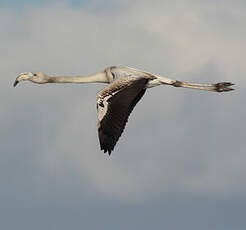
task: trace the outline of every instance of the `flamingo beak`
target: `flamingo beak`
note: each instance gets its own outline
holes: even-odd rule
[[[16,86],[16,85],[20,82],[16,79],[13,85],[15,88]]]

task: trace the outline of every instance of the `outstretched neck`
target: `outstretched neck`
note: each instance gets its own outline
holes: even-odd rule
[[[95,74],[87,76],[75,76],[73,77],[69,76],[65,76],[49,77],[47,83],[91,83],[95,82],[108,83],[109,81],[107,77],[105,72],[100,72]]]

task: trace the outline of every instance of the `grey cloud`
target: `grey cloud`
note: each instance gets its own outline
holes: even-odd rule
[[[41,162],[53,166],[52,161],[70,161],[72,169],[83,177],[89,178],[90,183],[102,191],[125,196],[130,192],[133,196],[141,190],[149,190],[144,179],[155,177],[157,182],[149,186],[150,191],[155,186],[157,191],[165,191],[165,187],[178,186],[188,191],[200,186],[200,180],[205,177],[208,181],[205,187],[213,193],[216,182],[223,181],[227,169],[218,177],[215,183],[209,179],[213,174],[208,170],[214,164],[212,155],[217,152],[218,161],[226,155],[229,162],[236,154],[227,154],[228,148],[223,149],[223,143],[216,144],[218,136],[235,126],[242,126],[242,123],[230,124],[234,115],[223,114],[223,110],[235,104],[232,100],[239,100],[240,91],[230,94],[218,95],[174,89],[161,88],[151,90],[137,107],[111,160],[106,162],[103,154],[99,155],[96,128],[95,94],[102,86],[60,86],[55,85],[39,86],[26,83],[19,86],[15,91],[11,90],[11,100],[16,106],[4,103],[6,117],[10,112],[24,114],[23,108],[28,105],[28,114],[27,127],[29,121],[37,124],[53,123],[52,130],[48,132],[49,125],[37,138],[36,143],[45,138]],[[244,80],[242,73],[243,60],[236,53],[240,46],[232,37],[222,37],[221,31],[215,31],[212,22],[206,20],[199,12],[190,10],[187,14],[181,14],[179,19],[175,15],[181,10],[175,8],[158,10],[151,16],[143,4],[141,12],[132,10],[128,12],[123,10],[119,15],[102,15],[98,17],[96,12],[68,9],[64,7],[33,9],[26,12],[19,21],[12,15],[11,20],[16,22],[14,27],[7,27],[3,24],[3,34],[12,34],[4,48],[4,53],[9,59],[13,57],[12,61],[6,62],[4,76],[9,77],[23,71],[35,70],[58,74],[67,74],[88,73],[103,69],[106,65],[119,64],[132,65],[162,75],[173,72],[180,72],[169,76],[183,80],[208,81],[230,80],[243,86]],[[186,175],[186,163],[191,161],[206,168],[190,182],[190,174]],[[226,137],[234,144],[243,140],[243,135],[235,133],[236,137]],[[220,192],[226,191],[224,187],[236,186],[226,179]],[[239,108],[234,108],[233,111],[238,110],[241,115],[246,113],[238,103]],[[160,186],[159,180],[169,181],[169,186]],[[163,171],[158,167],[170,170],[163,178]],[[137,170],[135,164],[129,162],[128,158],[138,163]],[[9,89],[4,87],[2,91],[6,94]],[[10,78],[5,78],[4,82],[8,84]],[[218,103],[228,107],[217,107]],[[203,154],[208,155],[205,163]],[[37,115],[33,114],[32,110],[37,110]],[[193,159],[194,153],[200,156]],[[45,132],[54,133],[46,136]],[[232,77],[231,70],[236,71]],[[14,132],[22,132],[20,128]],[[65,169],[61,163],[61,171]],[[96,167],[91,167],[92,162]],[[203,100],[202,106],[199,101]],[[138,134],[140,129],[142,134]],[[171,159],[166,161],[166,157]]]
[[[166,0],[161,7],[145,1],[140,5],[136,2],[125,1],[120,8],[98,10],[94,1],[94,6],[89,4],[87,8],[75,9],[62,5],[38,8],[32,7],[17,16],[12,12],[1,12],[0,20],[1,44],[1,89],[0,93],[1,107],[0,115],[1,123],[1,178],[4,188],[0,194],[10,200],[16,198],[18,204],[24,205],[24,201],[28,201],[28,194],[32,203],[27,205],[30,210],[35,209],[35,202],[42,207],[41,214],[45,215],[49,201],[54,205],[63,199],[61,206],[65,207],[70,195],[84,202],[89,206],[92,199],[100,202],[101,196],[109,202],[122,202],[129,207],[172,197],[209,197],[214,199],[223,197],[228,207],[233,207],[225,199],[245,196],[246,184],[244,180],[245,171],[245,125],[244,120],[246,113],[244,105],[245,92],[245,46],[243,42],[246,34],[243,11],[245,6],[242,1],[234,5],[228,0],[223,7],[206,0],[206,3],[189,1],[181,6]],[[35,85],[25,81],[14,89],[12,84],[18,72],[31,71],[42,71],[51,74],[87,74],[98,71],[107,66],[116,64],[128,65],[161,75],[185,81],[202,82],[232,81],[236,83],[236,91],[226,94],[206,93],[168,87],[151,88],[134,110],[124,133],[110,158],[99,151],[99,144],[97,140],[95,98],[96,93],[104,85]],[[115,204],[102,204],[115,210]],[[148,212],[153,223],[156,218]],[[206,206],[206,201],[201,201],[201,207]],[[195,214],[199,208],[194,208],[191,213]],[[23,212],[23,220],[28,219]],[[13,195],[7,195],[10,189]],[[223,206],[220,202],[217,207]],[[181,207],[177,205],[176,211]]]

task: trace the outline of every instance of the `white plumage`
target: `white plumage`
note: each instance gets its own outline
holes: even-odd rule
[[[15,80],[14,85],[15,86],[21,81],[28,80],[38,84],[51,83],[88,83],[92,82],[107,83],[109,84],[97,94],[98,127],[98,132],[101,149],[102,150],[110,155],[114,148],[125,127],[129,116],[135,106],[145,93],[146,89],[160,85],[171,85],[177,87],[181,87],[218,92],[224,92],[233,90],[230,86],[234,85],[229,82],[222,82],[214,84],[195,84],[174,80],[132,68],[123,66],[113,66],[105,69],[105,70],[89,76],[77,76],[73,77],[67,76],[55,77],[51,77],[41,72],[29,72],[20,74]]]

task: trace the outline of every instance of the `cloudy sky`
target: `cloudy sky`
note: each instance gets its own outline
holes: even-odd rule
[[[244,0],[205,1],[175,0],[139,1],[135,0],[49,1],[0,1],[0,64],[1,70],[0,107],[0,228],[9,230],[54,229],[158,229],[217,230],[246,229],[246,145],[245,138],[246,58],[246,4]],[[13,89],[12,84],[19,72],[40,71],[53,75],[64,75],[91,74],[111,65],[127,65],[178,80],[197,82],[208,82],[231,81],[236,83],[236,91],[221,94],[162,86],[149,90],[131,115],[125,131],[110,158],[100,151],[97,135],[96,94],[104,86],[99,84],[83,85],[36,85],[26,81]]]

